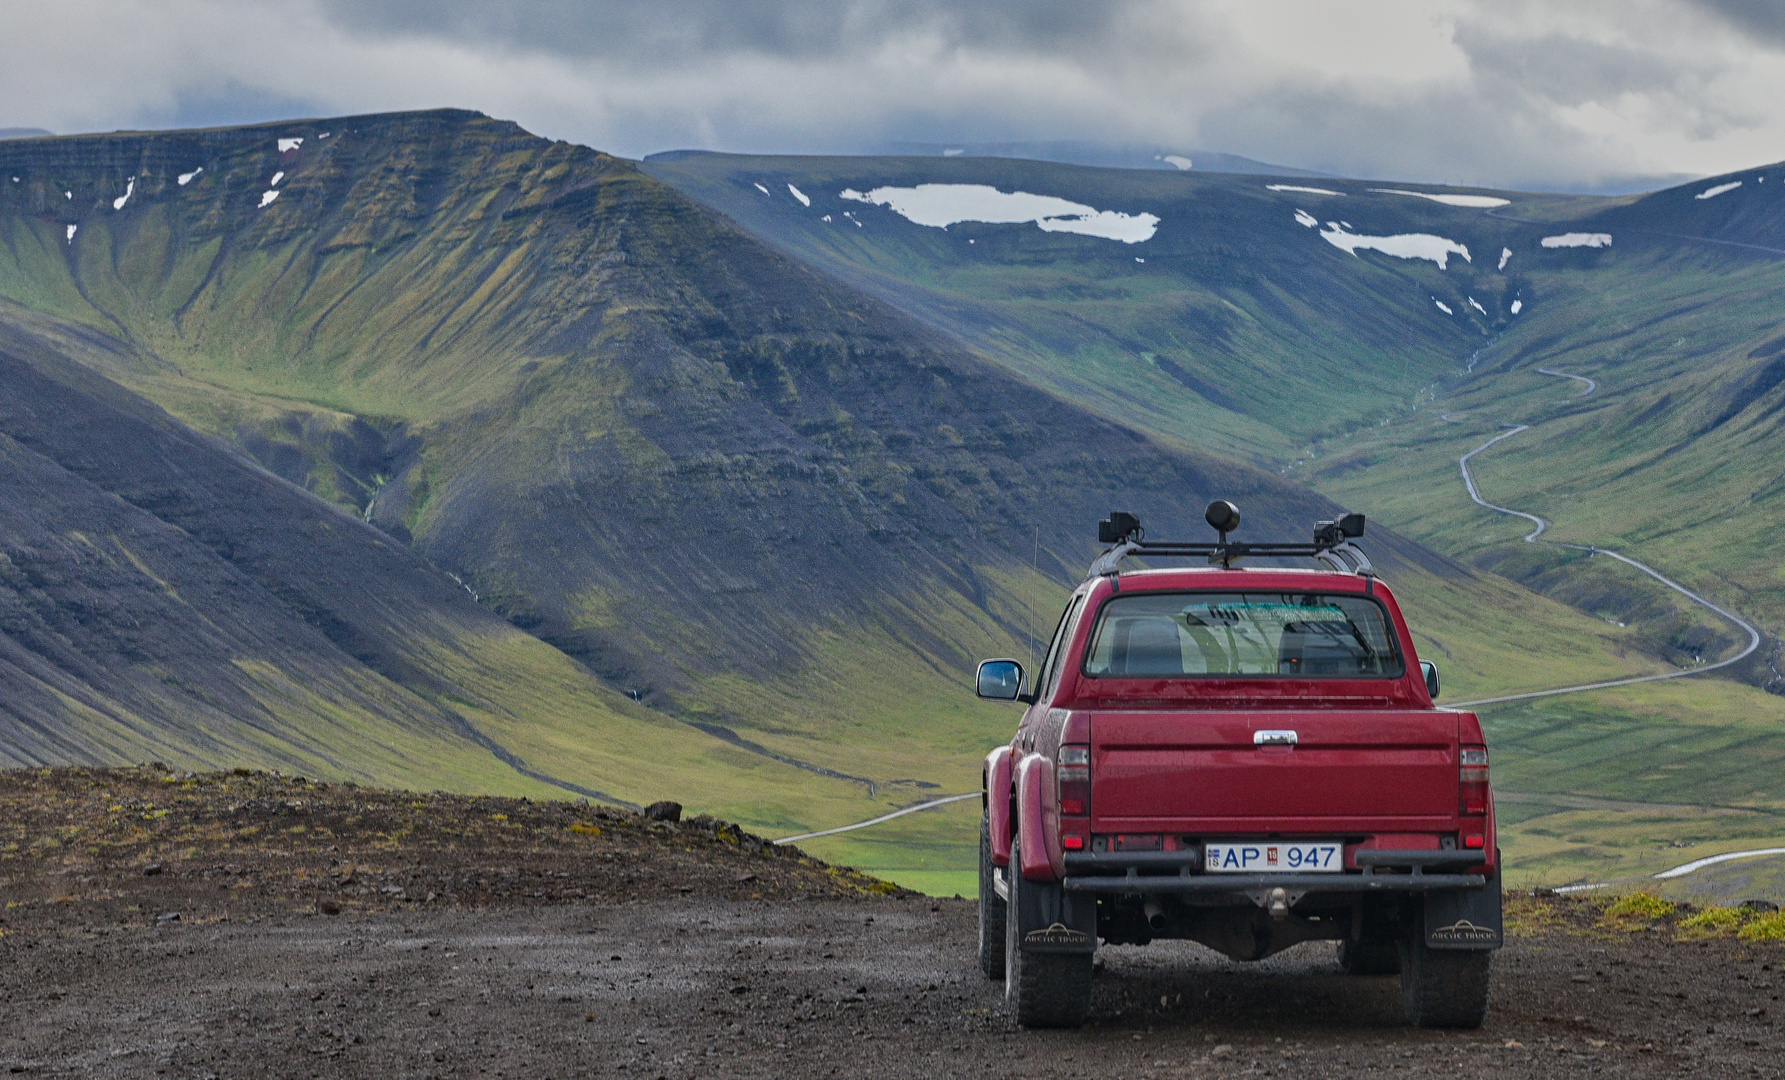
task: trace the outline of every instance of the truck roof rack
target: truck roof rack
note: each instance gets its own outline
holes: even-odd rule
[[[1209,504],[1204,519],[1219,533],[1217,542],[1146,541],[1138,516],[1130,512],[1112,511],[1109,517],[1099,523],[1099,542],[1113,545],[1090,566],[1088,578],[1117,575],[1121,560],[1129,556],[1206,557],[1210,563],[1228,568],[1244,557],[1310,557],[1337,571],[1375,577],[1374,569],[1362,551],[1352,542],[1365,532],[1365,516],[1360,513],[1347,513],[1334,520],[1316,522],[1312,543],[1228,541],[1228,534],[1240,524],[1240,511],[1231,501],[1218,500]]]

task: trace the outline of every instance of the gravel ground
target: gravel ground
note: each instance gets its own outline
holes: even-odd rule
[[[1356,1075],[1384,1070],[1407,1076],[1785,1076],[1778,988],[1785,979],[1785,948],[1727,941],[1679,943],[1650,932],[1597,938],[1556,931],[1516,939],[1499,957],[1495,1007],[1483,1031],[1450,1034],[1407,1028],[1400,1017],[1397,979],[1342,976],[1329,946],[1305,945],[1259,965],[1238,965],[1187,943],[1104,949],[1092,1024],[1078,1032],[1020,1032],[1003,1012],[1000,986],[980,978],[971,962],[975,911],[969,902],[906,899],[717,901],[692,897],[633,903],[229,918],[216,922],[143,920],[116,925],[24,924],[0,941],[0,1066],[35,1075],[279,1077],[520,1076],[718,1077],[953,1076],[1012,1070],[1023,1076]]]
[[[97,843],[103,820],[70,834],[91,787],[114,818],[120,779],[0,776],[0,823],[22,836],[0,861],[0,1070],[37,1076],[304,1077],[604,1077],[1207,1076],[1785,1076],[1785,943],[1682,939],[1668,919],[1608,928],[1595,901],[1521,898],[1511,911],[1518,933],[1498,959],[1494,1010],[1480,1032],[1430,1032],[1404,1025],[1396,979],[1344,977],[1328,944],[1308,944],[1257,965],[1236,964],[1187,942],[1103,949],[1091,1024],[1076,1032],[1021,1032],[973,964],[974,904],[889,892],[790,852],[765,850],[713,823],[671,827],[622,816],[600,817],[601,835],[569,831],[551,807],[442,800],[438,820],[408,820],[409,836],[439,841],[391,848],[389,815],[435,813],[413,795],[385,808],[363,790],[336,794],[359,809],[311,817],[303,834],[243,824],[232,832],[206,816],[244,805],[238,789],[156,819],[137,809],[128,831]],[[310,789],[302,799],[251,799],[301,815],[337,796]],[[351,819],[379,823],[377,834],[355,835]],[[29,839],[54,825],[59,848]],[[504,828],[470,829],[501,812]]]

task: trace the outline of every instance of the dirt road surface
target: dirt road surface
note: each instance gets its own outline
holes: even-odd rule
[[[1479,1032],[1409,1029],[1400,1016],[1397,979],[1343,976],[1329,946],[1308,944],[1259,965],[1241,965],[1181,942],[1102,950],[1091,1025],[1073,1032],[1021,1032],[1003,1009],[1000,987],[973,966],[974,904],[873,890],[786,850],[715,838],[721,828],[604,817],[604,832],[551,848],[546,831],[519,842],[501,830],[473,843],[462,805],[433,826],[460,841],[391,849],[388,829],[354,843],[345,816],[296,834],[245,825],[203,847],[204,813],[240,804],[242,793],[193,791],[184,815],[136,821],[146,840],[88,844],[64,830],[62,848],[33,847],[28,836],[87,807],[85,782],[108,810],[128,786],[114,777],[64,783],[29,802],[0,798],[0,823],[22,837],[0,862],[0,1074],[111,1077],[852,1077],[1601,1076],[1785,1077],[1785,943],[1726,939],[1683,941],[1665,920],[1618,931],[1603,926],[1595,900],[1522,899],[1512,914],[1521,931],[1499,957],[1494,1010]],[[477,801],[477,817],[552,817],[553,808]],[[315,810],[338,798],[372,806],[368,794],[309,789],[300,801]],[[289,867],[333,867],[297,878]]]

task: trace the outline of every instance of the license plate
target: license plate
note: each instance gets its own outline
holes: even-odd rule
[[[1205,845],[1205,870],[1210,873],[1337,873],[1343,871],[1343,845],[1336,842],[1214,842]]]

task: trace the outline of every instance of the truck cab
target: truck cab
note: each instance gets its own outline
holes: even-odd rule
[[[1502,940],[1499,862],[1486,742],[1476,715],[1437,707],[1438,671],[1419,659],[1399,605],[1354,541],[1364,531],[1361,514],[1318,524],[1312,544],[1241,544],[1227,541],[1239,511],[1223,501],[1208,511],[1218,544],[1148,544],[1132,515],[1113,514],[1100,535],[1113,544],[1070,598],[1037,672],[1005,658],[980,664],[978,694],[1027,706],[1013,739],[985,759],[978,958],[987,976],[1005,978],[1007,997],[1024,1026],[1075,1026],[1088,1015],[1093,954],[1098,946],[1180,937],[1248,962],[1310,940],[1337,940],[1341,966],[1356,975],[1399,973],[1408,1019],[1423,1026],[1476,1027],[1486,1018],[1492,954]],[[1129,556],[1199,558],[1205,566],[1122,571]],[[1320,568],[1236,565],[1246,559],[1318,559]]]

